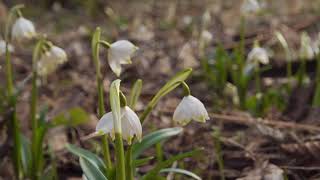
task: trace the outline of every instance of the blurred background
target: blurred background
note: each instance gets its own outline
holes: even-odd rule
[[[98,26],[102,27],[103,37],[110,42],[120,39],[128,39],[140,48],[133,60],[133,64],[125,67],[122,77],[124,86],[123,91],[128,92],[131,87],[131,82],[139,78],[144,80],[143,92],[137,108],[138,113],[169,77],[184,68],[190,67],[194,69],[193,77],[188,81],[193,94],[203,101],[212,117],[208,124],[189,124],[182,135],[166,144],[165,151],[170,155],[201,146],[205,147],[205,153],[197,159],[188,159],[178,165],[190,169],[205,179],[220,179],[215,148],[215,136],[211,135],[218,128],[221,133],[222,156],[224,161],[224,171],[226,179],[235,179],[240,178],[250,180],[267,179],[266,175],[284,171],[290,179],[320,179],[320,161],[318,155],[320,148],[319,135],[309,127],[319,125],[320,108],[311,105],[317,84],[317,57],[308,59],[307,64],[308,81],[304,87],[293,87],[289,94],[283,86],[288,80],[286,76],[287,56],[274,33],[281,32],[290,46],[293,72],[298,71],[300,59],[301,34],[305,31],[314,43],[319,40],[320,16],[320,0],[271,0],[259,1],[264,9],[257,14],[247,16],[245,21],[240,20],[242,16],[241,7],[244,1],[236,0],[139,0],[135,1],[125,0],[110,1],[102,0],[1,0],[0,5],[0,18],[2,23],[6,16],[8,8],[20,3],[26,4],[23,14],[34,22],[37,30],[47,34],[49,39],[67,51],[69,61],[52,74],[47,77],[40,90],[40,104],[49,107],[49,120],[66,109],[77,107],[84,109],[88,119],[78,127],[62,127],[51,129],[46,140],[51,146],[56,155],[58,170],[60,179],[81,179],[82,172],[75,157],[70,155],[64,148],[66,143],[79,144],[100,151],[96,141],[81,144],[79,138],[93,131],[97,122],[97,103],[94,67],[91,56],[90,42],[92,31]],[[248,84],[248,99],[246,108],[240,108],[231,73],[227,76],[223,86],[217,82],[216,59],[225,58],[229,63],[235,55],[234,51],[241,41],[241,22],[245,25],[244,38],[245,55],[250,51],[256,41],[269,52],[270,62],[261,73],[264,100],[259,103],[253,81]],[[144,135],[152,129],[172,126],[171,115],[181,98],[181,92],[177,91],[164,98],[149,119],[151,123],[144,127]],[[18,52],[13,55],[14,70],[17,82],[23,81],[31,72],[32,46],[27,45],[22,47],[16,47]],[[28,119],[28,106],[31,86],[29,83],[23,91],[17,111],[24,134],[30,134],[29,123],[23,119]],[[9,136],[1,135],[1,146],[0,179],[7,179],[13,171],[7,164],[10,160],[7,153]],[[116,78],[108,67],[105,53],[101,52],[105,92],[107,93],[110,82]],[[205,28],[213,36],[201,52],[199,48],[199,37],[203,30],[203,23],[207,12],[210,16]],[[271,124],[259,124],[259,118],[272,120]],[[4,82],[4,69],[0,68],[0,81]],[[1,58],[0,65],[5,66]],[[175,179],[184,179],[178,175]]]

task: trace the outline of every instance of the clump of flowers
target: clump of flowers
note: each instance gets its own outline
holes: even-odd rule
[[[102,141],[102,149],[104,149],[104,170],[95,168],[94,171],[99,172],[99,178],[90,172],[86,171],[85,166],[89,165],[95,167],[99,167],[89,158],[85,158],[88,151],[76,147],[71,145],[67,146],[70,151],[80,156],[80,163],[83,168],[85,178],[90,179],[110,179],[133,180],[136,173],[135,172],[138,165],[134,163],[139,155],[146,149],[163,140],[181,132],[182,128],[172,128],[162,129],[151,133],[143,137],[142,126],[146,121],[149,115],[155,107],[161,98],[178,87],[183,87],[185,96],[175,110],[173,117],[173,121],[181,125],[187,125],[192,119],[199,122],[205,122],[209,117],[204,105],[200,100],[191,95],[190,90],[185,81],[192,71],[191,69],[184,70],[178,73],[165,84],[154,96],[147,105],[142,114],[138,115],[133,111],[136,103],[139,98],[141,92],[142,84],[142,80],[137,80],[132,89],[128,104],[125,94],[121,90],[120,79],[115,80],[111,83],[109,96],[111,111],[107,113],[104,112],[104,100],[102,88],[102,82],[99,59],[99,44],[108,49],[108,61],[112,70],[117,76],[121,76],[121,65],[131,63],[131,57],[138,48],[129,41],[125,40],[121,40],[111,44],[106,41],[101,40],[100,33],[100,28],[97,28],[93,36],[92,42],[93,58],[96,68],[96,75],[98,90],[98,113],[100,118],[95,131],[82,139],[87,139],[98,136],[103,136]],[[154,168],[142,176],[142,179],[152,179],[159,176],[160,169],[170,166],[173,162],[183,158],[192,156],[201,150],[196,150],[178,155],[163,161],[156,164]],[[115,176],[109,173],[113,168],[113,163],[111,160],[109,148],[109,136],[114,141],[115,147]],[[123,140],[127,141],[127,145],[123,144]],[[78,154],[81,150],[82,155]]]

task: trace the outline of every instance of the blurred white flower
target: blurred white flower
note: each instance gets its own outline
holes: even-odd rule
[[[47,76],[47,75],[52,73],[53,72],[57,69],[58,65],[62,64],[67,61],[67,56],[65,51],[61,48],[56,46],[52,46],[49,51],[43,54],[38,62],[37,67],[38,74],[41,76]]]
[[[243,15],[254,14],[258,12],[262,9],[262,7],[257,0],[244,0],[243,4],[241,6],[241,12]]]
[[[12,35],[13,39],[17,40],[26,39],[30,39],[36,35],[35,27],[31,21],[26,19],[22,17],[19,17],[15,22],[12,27]]]
[[[304,33],[306,32],[302,33],[301,38],[301,43],[299,53],[301,59],[313,59],[315,55],[316,51],[313,46],[311,40],[310,36],[306,33]]]
[[[248,57],[248,62],[250,63],[254,63],[258,62],[263,64],[267,64],[269,63],[269,59],[268,52],[263,48],[259,47],[255,47],[249,52]]]
[[[203,30],[201,34],[201,38],[206,45],[210,43],[211,42],[213,38],[212,34],[208,31],[207,30]]]
[[[181,125],[185,125],[189,123],[192,119],[193,120],[200,122],[204,122],[207,120],[209,120],[209,117],[206,109],[202,102],[196,98],[190,95],[186,96],[185,96],[179,104],[176,109],[173,116],[173,121],[176,122]]]
[[[124,64],[130,64],[131,62],[131,58],[136,50],[139,48],[130,42],[126,40],[120,40],[111,44],[108,53],[108,61],[111,68],[114,73],[118,76],[120,76],[121,72],[121,65]]]
[[[0,40],[0,56],[5,54],[6,52],[6,42],[4,40]],[[13,52],[14,51],[14,47],[10,44],[9,43],[8,48],[9,52]]]
[[[129,143],[127,144],[131,144],[131,141],[134,136],[140,141],[142,136],[142,128],[141,123],[138,117],[135,112],[131,110],[128,106],[124,106],[126,107],[121,108],[121,123],[122,137]],[[99,134],[110,134],[111,137],[114,138],[114,128],[113,117],[112,112],[108,112],[110,113],[107,113],[101,118],[96,127],[96,133]]]
[[[207,28],[210,24],[212,18],[211,17],[210,11],[208,10],[206,10],[202,16],[202,28]]]
[[[67,55],[65,51],[61,48],[56,46],[52,46],[49,53],[51,54],[51,58],[55,61],[57,61],[58,64],[61,64],[67,61]]]

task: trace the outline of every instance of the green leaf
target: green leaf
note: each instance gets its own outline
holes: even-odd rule
[[[197,175],[194,173],[184,169],[174,168],[165,168],[167,169],[163,169],[159,172],[162,173],[171,173],[169,172],[177,173],[192,177],[193,178],[197,180],[201,180],[201,178]]]
[[[90,162],[90,163],[101,171],[106,173],[107,171],[105,164],[103,162],[98,156],[91,152],[76,146],[69,144],[67,144],[66,147],[70,152],[80,157],[85,159]]]
[[[120,125],[121,118],[120,101],[120,96],[119,98],[120,92],[120,84],[121,80],[117,79],[118,80],[113,81],[110,87],[110,104],[112,112],[112,114],[114,122],[114,131],[117,133],[121,133],[121,123]]]
[[[159,163],[143,177],[144,180],[146,179],[148,180],[153,178],[151,177],[155,177],[161,170],[162,169],[169,167],[170,165],[176,161],[189,157],[191,157],[201,152],[203,150],[201,149],[198,149],[184,153],[173,156],[166,160],[160,163]]]
[[[22,168],[24,172],[24,174],[28,176],[30,172],[29,172],[31,168],[32,159],[31,155],[30,142],[24,135],[20,134],[21,144],[22,142],[21,149],[21,154]]]
[[[153,98],[150,103],[152,107],[156,105],[160,98],[164,96],[173,90],[180,85],[181,82],[186,80],[189,75],[191,74],[192,70],[193,69],[189,68],[179,72],[166,83],[157,93]]]
[[[134,166],[137,167],[145,165],[149,163],[149,161],[153,160],[154,158],[155,157],[152,156],[148,157],[140,159],[134,160]]]
[[[134,84],[131,91],[129,102],[129,107],[134,110],[135,108],[135,106],[140,96],[142,87],[142,80],[140,79],[138,79]]]
[[[159,130],[151,133],[143,137],[142,141],[133,145],[133,159],[135,159],[140,156],[141,153],[150,147],[155,144],[171,137],[177,135],[182,132],[183,128],[179,127],[174,127],[176,128],[168,128]]]
[[[65,125],[70,126],[77,126],[86,122],[89,120],[89,116],[87,112],[81,108],[79,107],[75,107],[71,109],[70,109],[66,112],[61,113],[51,120],[51,126]]]
[[[96,166],[86,159],[82,157],[80,157],[80,164],[82,169],[84,173],[87,178],[87,179],[92,180],[107,180],[107,179],[101,171]]]

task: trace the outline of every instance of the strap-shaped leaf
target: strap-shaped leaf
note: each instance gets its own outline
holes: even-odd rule
[[[142,85],[142,80],[140,79],[138,79],[134,84],[131,91],[129,102],[129,107],[134,110],[135,108],[135,106],[138,100],[141,93]]]
[[[174,128],[168,128],[159,130],[151,133],[143,137],[142,141],[133,145],[133,159],[136,159],[143,151],[147,149],[153,145],[161,141],[169,138],[173,136],[177,135],[182,132],[183,129],[180,127],[176,127]]]
[[[160,163],[159,163],[142,178],[145,180],[151,180],[153,176],[154,177],[163,169],[169,167],[173,163],[176,161],[189,157],[191,157],[197,154],[203,150],[201,149],[198,149],[184,153],[173,156],[166,160]]]
[[[79,147],[74,146],[76,145],[67,144],[66,147],[70,152],[80,157],[85,159],[91,163],[91,164],[97,168],[102,172],[106,173],[107,171],[105,164],[103,162],[98,156],[91,152]]]
[[[29,175],[30,172],[29,172],[31,168],[31,159],[32,161],[30,146],[30,142],[24,135],[20,134],[21,144],[22,142],[21,149],[21,156],[22,166],[23,170],[26,175]]]
[[[181,82],[185,81],[190,74],[191,74],[192,70],[193,69],[186,69],[184,70],[179,72],[166,83],[158,92],[153,98],[151,101],[151,104],[154,106],[159,100],[162,97],[170,92],[178,86],[180,82]]]
[[[104,175],[99,169],[100,168],[98,168],[89,161],[82,157],[80,157],[80,164],[82,169],[84,173],[87,178],[87,179],[92,180],[107,180],[107,179]]]
[[[153,108],[163,96],[164,96],[179,86],[181,82],[185,81],[191,73],[193,69],[189,68],[179,72],[166,83],[157,93],[152,99],[147,106],[143,113],[140,117],[141,123],[143,123]]]
[[[154,158],[155,157],[152,156],[148,157],[140,159],[136,159],[134,162],[134,166],[137,167],[145,165],[148,163],[150,163],[148,162],[154,159]]]
[[[193,178],[197,180],[201,180],[201,178],[199,176],[192,172],[184,169],[174,168],[165,168],[167,169],[163,169],[159,172],[162,173],[171,173],[169,172],[177,173],[192,177]]]

